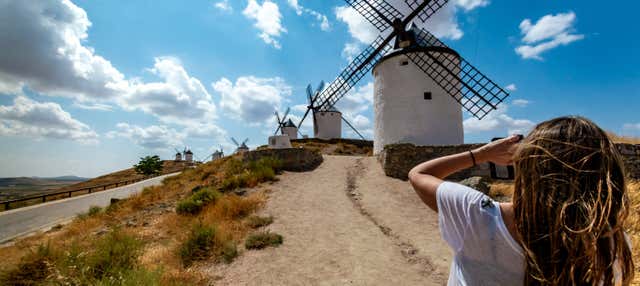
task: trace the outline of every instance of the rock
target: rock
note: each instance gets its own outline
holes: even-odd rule
[[[106,228],[102,228],[94,232],[94,235],[99,236],[100,236],[108,232],[108,229]]]
[[[111,198],[110,200],[110,204],[115,204],[121,201],[121,199],[115,198]]]
[[[149,222],[145,221],[144,221],[142,225],[144,227],[145,227],[149,226]]]
[[[136,222],[135,219],[130,219],[132,220],[128,220],[125,225],[127,226],[125,227],[132,227],[136,226]]]
[[[478,176],[474,176],[463,180],[459,182],[461,184],[469,187],[479,191],[487,195],[490,189],[490,184],[489,186],[490,180],[487,178]]]
[[[241,196],[245,196],[247,192],[247,190],[245,189],[238,189],[233,191],[236,195]]]

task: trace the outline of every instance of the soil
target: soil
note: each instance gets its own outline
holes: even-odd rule
[[[231,264],[211,264],[202,266],[201,271],[208,274],[215,285],[432,285],[445,285],[452,254],[445,242],[440,237],[437,221],[437,214],[426,207],[413,191],[407,182],[386,177],[379,163],[372,157],[326,156],[324,163],[312,172],[283,174],[278,182],[268,187],[272,190],[269,200],[260,215],[274,215],[275,221],[265,229],[283,235],[285,240],[281,246],[258,251],[246,250]]]

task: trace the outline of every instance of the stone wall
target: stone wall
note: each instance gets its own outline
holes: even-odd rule
[[[318,152],[302,148],[291,148],[287,149],[267,149],[247,152],[242,154],[242,161],[255,161],[265,157],[273,157],[279,159],[283,162],[283,170],[288,171],[301,172],[313,170],[321,164],[323,160],[322,155]]]
[[[623,158],[628,176],[634,179],[640,180],[640,144],[616,144],[616,146]]]
[[[439,157],[462,152],[468,151],[483,145],[484,144],[470,144],[443,146],[415,146],[411,144],[397,144],[395,145],[387,145],[377,157],[381,162],[386,175],[392,177],[406,180],[409,171],[416,165],[422,162]],[[628,176],[635,179],[640,179],[640,145],[624,144],[615,144],[623,157]],[[453,180],[459,180],[474,176],[490,177],[490,173],[489,164],[485,163],[473,168],[467,169],[451,175],[446,179]]]
[[[305,139],[295,139],[290,141],[293,143],[295,142],[300,143],[306,143],[313,142],[317,143],[334,144],[342,143],[343,144],[350,144],[359,147],[373,147],[373,141],[368,140],[350,139],[342,138],[330,139],[326,140],[317,138],[309,138]]]

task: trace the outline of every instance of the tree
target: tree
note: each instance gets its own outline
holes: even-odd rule
[[[163,163],[158,155],[152,156],[147,156],[141,159],[139,163],[134,166],[135,171],[138,173],[146,176],[157,175],[161,173],[163,167]]]

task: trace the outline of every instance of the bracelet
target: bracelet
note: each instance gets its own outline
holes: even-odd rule
[[[470,150],[468,151],[472,159],[473,165],[472,167],[476,167],[477,165],[475,157],[472,151]]]

